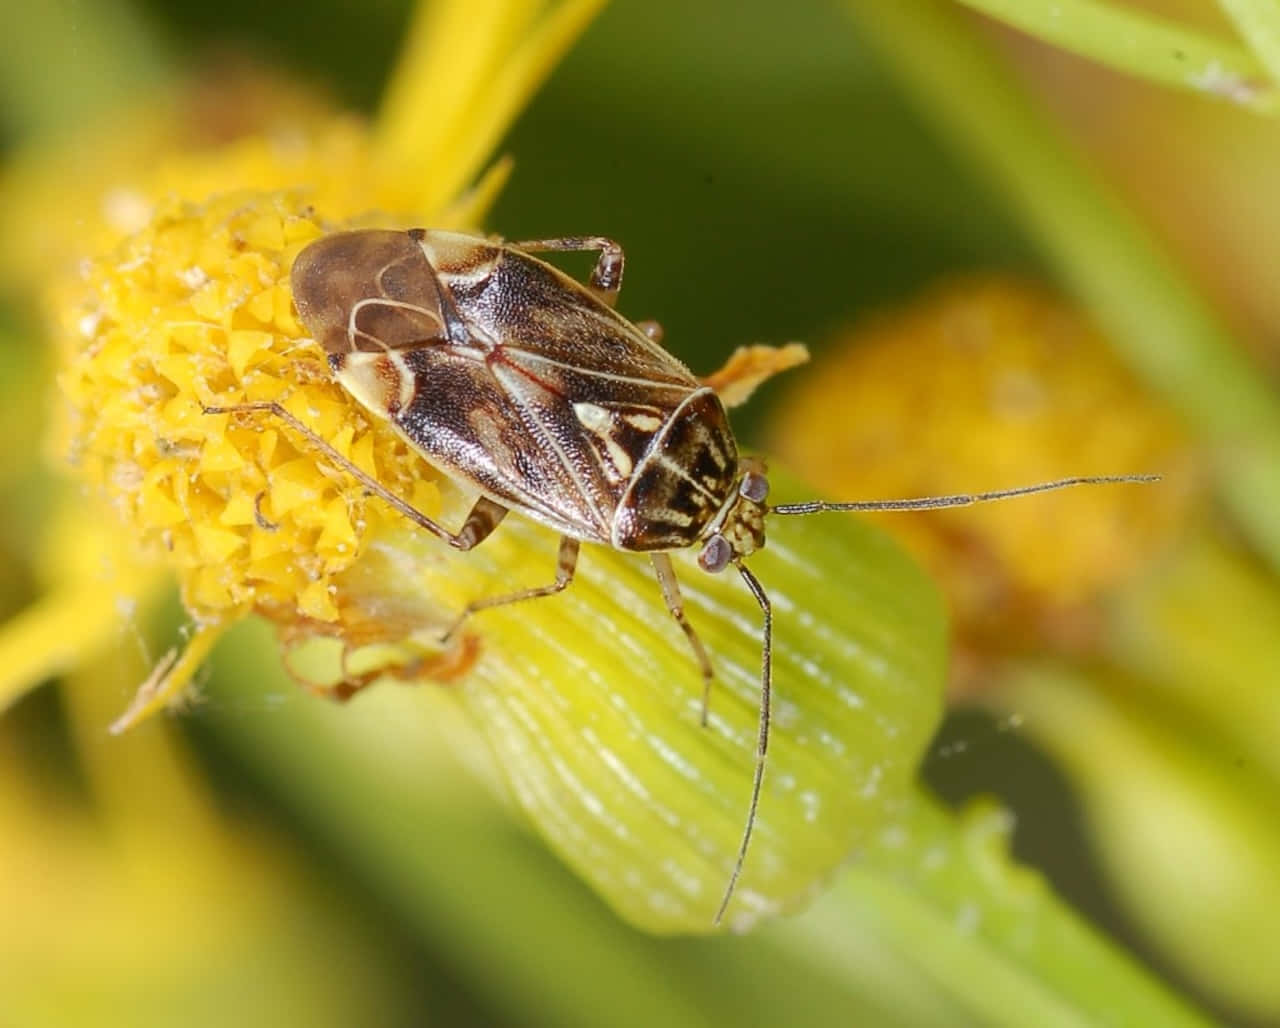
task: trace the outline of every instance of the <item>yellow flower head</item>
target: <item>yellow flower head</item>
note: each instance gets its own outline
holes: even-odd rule
[[[427,508],[434,502],[426,485],[435,476],[385,427],[362,418],[327,372],[323,355],[297,323],[288,286],[289,268],[298,249],[325,230],[305,190],[240,190],[195,203],[173,199],[160,205],[147,226],[104,257],[91,260],[60,296],[63,412],[59,430],[60,447],[91,486],[107,498],[148,555],[161,555],[178,573],[185,606],[200,621],[219,621],[254,610],[277,620],[336,620],[333,577],[357,559],[370,524],[385,515],[305,452],[305,444],[274,423],[255,424],[203,413],[202,405],[278,400],[364,470]],[[372,193],[355,132],[341,131],[308,147],[298,172],[325,170],[356,189],[343,210],[330,197],[325,209],[347,211]],[[263,153],[262,179],[277,170]]]
[[[914,497],[997,489],[1068,476],[1158,472],[1165,481],[1141,488],[1088,488],[955,510],[882,515],[885,522],[939,578],[948,592],[960,639],[972,655],[1015,651],[1045,643],[1078,647],[1091,642],[1096,599],[1130,576],[1160,549],[1186,509],[1188,445],[1173,417],[1148,396],[1109,351],[1099,333],[1083,315],[1043,288],[1018,281],[994,279],[959,281],[849,334],[788,396],[772,429],[773,449],[805,477],[834,497],[850,499]]]
[[[521,517],[511,517],[481,546],[460,555],[361,490],[352,467],[443,524],[457,526],[466,497],[332,380],[322,351],[298,323],[288,281],[297,252],[322,233],[355,227],[473,227],[506,169],[501,165],[459,200],[512,111],[596,6],[586,0],[558,4],[486,3],[484,17],[509,21],[478,32],[474,4],[429,7],[410,40],[446,39],[403,65],[376,126],[329,114],[191,153],[162,154],[127,182],[129,223],[87,225],[88,256],[53,282],[49,304],[61,371],[55,442],[94,497],[104,498],[141,558],[173,571],[197,630],[183,651],[161,660],[116,728],[125,729],[178,695],[224,628],[250,613],[270,618],[284,639],[289,670],[308,684],[343,696],[389,673],[415,682],[444,679],[497,758],[516,797],[551,845],[631,921],[657,931],[711,931],[739,853],[757,760],[762,688],[761,611],[737,577],[704,575],[688,553],[677,554],[686,609],[713,659],[717,677],[704,727],[702,679],[648,566],[602,547],[588,547],[574,588],[538,605],[487,609],[447,644],[441,633],[470,602],[548,580],[555,534]],[[940,711],[943,622],[928,582],[901,552],[864,524],[787,518],[751,562],[780,614],[772,655],[777,704],[753,840],[724,923],[737,928],[802,902],[901,807]],[[804,356],[744,352],[717,380],[733,402],[768,372]],[[39,611],[8,640],[51,639],[76,611],[69,603]],[[208,413],[247,404],[280,404],[314,439],[269,412]],[[111,613],[98,585],[95,611]]]
[[[287,274],[298,249],[323,232],[355,225],[473,227],[509,170],[502,161],[465,197],[460,193],[519,104],[596,10],[595,0],[577,0],[544,8],[518,3],[493,4],[489,32],[479,32],[455,4],[422,9],[378,122],[334,112],[298,91],[261,80],[224,79],[219,90],[192,89],[190,102],[167,103],[115,121],[101,144],[102,160],[84,168],[84,150],[34,156],[10,176],[10,188],[59,189],[70,199],[59,208],[76,231],[18,232],[14,251],[32,243],[26,264],[54,279],[46,297],[61,367],[55,449],[116,512],[143,559],[159,557],[177,572],[184,604],[200,628],[187,655],[118,726],[124,727],[179,689],[213,643],[219,628],[252,611],[289,630],[339,631],[336,577],[357,560],[368,538],[389,515],[279,425],[206,415],[204,405],[277,400],[350,461],[423,510],[435,511],[434,473],[383,424],[371,424],[336,384],[294,315]],[[162,144],[194,106],[202,110],[201,123],[226,126],[171,147]],[[446,81],[456,104],[432,106],[432,119],[421,118],[424,103],[438,97]]]
[[[183,603],[199,629],[184,659],[155,678],[116,727],[122,730],[181,689],[224,627],[250,611],[267,617],[289,632],[340,633],[337,577],[358,559],[369,537],[393,513],[366,499],[339,470],[317,461],[302,440],[279,425],[204,413],[204,406],[277,400],[349,460],[424,510],[436,510],[435,471],[411,453],[386,425],[366,418],[328,374],[322,353],[297,322],[287,277],[296,251],[324,231],[370,219],[384,225],[455,224],[468,217],[464,206],[421,214],[385,213],[405,198],[405,175],[387,163],[364,121],[344,114],[296,121],[288,134],[252,134],[220,146],[166,154],[128,186],[128,219],[120,211],[122,187],[114,184],[85,236],[106,248],[55,279],[47,297],[61,367],[54,445],[94,493],[107,501],[132,539],[139,562],[158,560],[176,573]],[[489,196],[506,171],[502,165],[471,198]]]

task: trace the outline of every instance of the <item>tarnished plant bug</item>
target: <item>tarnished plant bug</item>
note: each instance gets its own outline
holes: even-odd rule
[[[723,918],[744,865],[761,793],[770,731],[772,610],[767,592],[743,560],[765,544],[765,516],[841,511],[915,510],[954,507],[1080,485],[1154,480],[1147,475],[1078,477],[983,493],[848,503],[809,502],[769,505],[765,466],[758,458],[740,456],[720,397],[660,345],[661,331],[654,323],[633,324],[614,311],[625,264],[621,246],[603,237],[574,237],[510,243],[464,234],[417,229],[348,231],[320,238],[302,250],[292,268],[292,290],[301,321],[324,349],[334,377],[368,410],[387,421],[430,463],[480,494],[456,533],[429,518],[347,460],[283,407],[275,403],[206,408],[209,413],[259,411],[281,417],[368,489],[423,528],[461,551],[482,543],[511,509],[551,527],[562,534],[554,582],[470,602],[448,634],[481,609],[557,594],[571,584],[581,541],[649,554],[667,607],[689,640],[704,681],[702,719],[705,726],[713,665],[685,611],[669,552],[700,545],[698,564],[710,573],[734,566],[762,610],[761,690],[755,767],[741,842],[715,920]],[[531,254],[552,251],[590,251],[600,255],[586,286]]]

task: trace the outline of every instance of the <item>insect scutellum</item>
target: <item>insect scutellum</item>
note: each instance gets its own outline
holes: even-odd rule
[[[361,484],[418,525],[461,551],[481,544],[512,508],[561,534],[554,582],[473,601],[464,608],[446,638],[478,610],[559,593],[573,580],[581,541],[649,554],[668,609],[689,640],[703,678],[702,722],[706,724],[712,664],[685,610],[669,552],[699,546],[698,565],[713,574],[733,565],[762,610],[761,689],[753,780],[741,840],[714,920],[718,925],[729,907],[748,852],[761,794],[769,739],[772,679],[772,607],[767,592],[743,559],[764,546],[766,516],[842,511],[911,510],[953,507],[1079,485],[1154,480],[1146,475],[1080,477],[985,493],[848,503],[806,502],[769,506],[764,461],[739,454],[723,406],[714,391],[659,345],[661,330],[654,322],[638,327],[613,311],[625,267],[622,248],[604,237],[570,237],[509,244],[477,236],[426,230],[369,229],[325,235],[301,250],[290,275],[300,320],[326,352],[333,376],[371,413],[389,422],[412,447],[437,468],[480,494],[458,531],[448,530],[388,490],[276,402],[205,408],[208,413],[265,412],[282,419]],[[593,251],[600,255],[586,286],[530,254],[545,251]]]

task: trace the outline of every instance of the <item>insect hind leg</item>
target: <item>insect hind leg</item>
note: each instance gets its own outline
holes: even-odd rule
[[[677,577],[669,556],[665,553],[658,552],[650,555],[668,610],[684,632],[692,648],[703,679],[703,690],[700,720],[702,727],[708,726],[710,692],[714,671],[707,653],[699,637],[685,614]]]
[[[575,574],[580,545],[579,539],[562,535],[558,555],[555,582],[547,585],[527,588],[470,602],[442,636],[442,642],[447,642],[453,637],[469,617],[481,610],[525,601],[552,595],[564,591],[572,581]]]
[[[501,521],[507,512],[506,508],[486,498],[481,498],[475,503],[459,531],[454,533],[430,518],[356,465],[279,403],[274,401],[260,401],[218,406],[201,404],[203,414],[267,414],[280,418],[333,463],[356,479],[370,493],[377,496],[415,524],[460,550],[469,550],[484,540]]]
[[[624,251],[620,244],[606,237],[590,236],[586,237],[570,237],[516,242],[509,244],[514,248],[532,253],[541,252],[598,252],[599,256],[589,279],[588,288],[599,299],[610,307],[614,307],[621,287],[625,261]]]

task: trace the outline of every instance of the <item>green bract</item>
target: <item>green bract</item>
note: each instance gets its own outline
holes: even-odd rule
[[[562,595],[482,612],[466,628],[479,654],[452,687],[494,752],[512,792],[549,844],[631,922],[655,932],[710,932],[742,836],[755,757],[761,672],[760,611],[736,574],[707,575],[684,553],[676,560],[688,611],[717,669],[707,729],[699,725],[702,683],[690,649],[665,607],[651,569],[644,558],[590,546],[574,583]],[[725,920],[742,930],[760,916],[796,907],[889,818],[907,794],[916,765],[940,717],[946,634],[939,600],[927,579],[885,535],[850,517],[774,519],[767,549],[750,561],[772,597],[775,611],[774,716],[762,801],[745,870]],[[555,535],[513,516],[484,545],[461,555],[408,526],[379,538],[348,577],[350,594],[338,598],[371,614],[380,610],[403,626],[420,616],[421,628],[391,651],[375,651],[400,663],[433,651],[438,624],[468,600],[549,578],[555,555]]]

